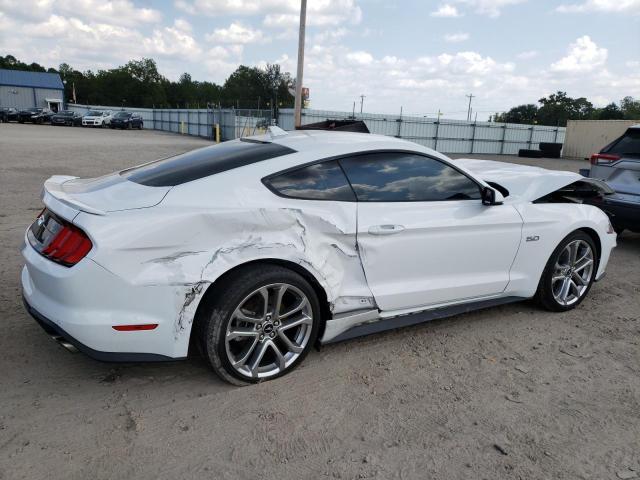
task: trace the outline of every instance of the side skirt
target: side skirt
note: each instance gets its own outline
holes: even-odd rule
[[[349,326],[357,318],[365,318],[364,313],[369,313],[366,317],[366,323],[362,322],[352,327],[348,326],[346,331],[336,326],[332,329],[327,328],[320,343],[325,344],[332,343],[377,333],[388,330],[405,327],[483,309],[510,303],[527,300],[523,297],[510,296],[466,303],[426,310],[408,314],[385,318],[380,318],[377,311],[358,312],[354,314],[330,320],[326,323],[334,322],[345,323]],[[331,331],[340,330],[344,332],[334,336],[326,335]]]

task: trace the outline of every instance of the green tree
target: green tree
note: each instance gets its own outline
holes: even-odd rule
[[[531,124],[536,123],[538,108],[535,104],[526,104],[511,108],[509,111],[497,115],[493,118],[495,122],[525,124]]]
[[[631,95],[623,98],[620,102],[620,110],[622,111],[624,119],[636,120],[640,120],[640,100],[634,99]]]
[[[592,118],[600,120],[616,120],[624,118],[624,114],[622,110],[613,102],[602,108],[597,108],[593,113]]]
[[[593,104],[583,97],[575,99],[567,96],[566,92],[558,91],[557,93],[549,95],[549,97],[542,98],[538,101],[541,105],[538,111],[538,123],[543,125],[566,126],[568,119],[578,120],[591,118],[594,110]]]

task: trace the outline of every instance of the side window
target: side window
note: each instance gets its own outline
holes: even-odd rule
[[[443,162],[417,154],[397,152],[389,153],[373,153],[341,159],[340,162],[357,196],[358,201],[381,202],[468,200],[481,198],[479,185],[469,178]]]
[[[356,201],[355,196],[342,170],[336,161],[328,161],[321,163],[315,164],[292,171],[273,177],[265,179],[264,183],[271,189],[281,195],[294,198],[316,200],[351,201]]]

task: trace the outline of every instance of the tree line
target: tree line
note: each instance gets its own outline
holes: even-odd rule
[[[63,62],[58,68],[47,68],[37,63],[27,64],[10,55],[0,56],[0,68],[7,69],[59,73],[64,83],[66,100],[84,104],[134,107],[143,108],[204,108],[208,107],[265,109],[293,107],[294,98],[289,92],[289,88],[293,86],[293,80],[289,72],[282,72],[278,64],[269,64],[264,69],[240,65],[226,80],[222,85],[207,81],[194,81],[189,73],[183,73],[177,81],[171,81],[159,73],[156,62],[152,59],[131,60],[124,65],[113,69],[82,72]]]
[[[0,68],[33,71],[59,73],[65,85],[65,98],[83,104],[136,107],[143,108],[204,108],[208,107],[277,109],[281,107],[292,108],[295,100],[288,90],[293,86],[293,80],[289,72],[282,72],[279,64],[267,65],[264,69],[241,65],[220,85],[207,81],[194,81],[189,73],[183,73],[177,81],[171,81],[159,73],[156,62],[152,59],[131,60],[124,65],[113,69],[82,72],[63,62],[58,68],[47,68],[37,63],[28,64],[20,61],[11,55],[0,56]],[[526,104],[513,107],[509,111],[496,114],[489,119],[495,122],[565,126],[568,120],[597,119],[601,120],[618,119],[640,120],[640,100],[629,96],[601,108],[596,107],[584,97],[571,98],[562,90],[538,100],[538,104]]]
[[[555,126],[566,126],[568,120],[621,120],[625,119],[640,120],[640,100],[627,96],[618,103],[613,102],[601,108],[596,107],[584,97],[574,98],[567,96],[566,92],[560,91],[538,100],[538,104],[526,104],[517,106],[504,113],[498,113],[490,119],[496,122],[528,124],[537,124]]]

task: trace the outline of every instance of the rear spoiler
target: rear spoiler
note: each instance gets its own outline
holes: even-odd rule
[[[90,206],[73,198],[62,189],[62,185],[68,181],[79,177],[69,176],[55,175],[45,181],[42,193],[42,199],[45,205],[57,214],[69,221],[73,221],[73,219],[80,211],[91,214],[105,216],[106,212]]]

